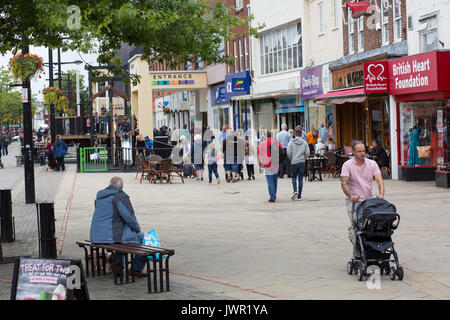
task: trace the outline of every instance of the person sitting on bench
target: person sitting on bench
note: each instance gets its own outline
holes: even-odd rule
[[[119,177],[113,177],[110,182],[110,185],[105,189],[98,192],[95,201],[95,209],[91,223],[90,234],[90,241],[93,243],[103,244],[112,243],[130,243],[141,244],[144,237],[134,213],[134,211],[128,195],[123,190],[123,180]],[[134,270],[130,270],[135,276],[142,277],[147,276],[142,271],[146,263],[146,257],[136,256],[134,260]],[[121,274],[123,257],[121,254],[116,254],[113,272]]]

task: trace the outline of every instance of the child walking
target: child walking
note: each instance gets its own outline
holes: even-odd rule
[[[255,153],[252,147],[249,143],[248,140],[245,145],[245,161],[247,169],[248,177],[247,181],[252,179],[255,180],[254,172],[255,154]]]
[[[214,141],[215,137],[213,135],[211,138],[211,143],[207,146],[206,151],[206,156],[207,160],[206,161],[208,166],[209,184],[212,184],[212,175],[214,172],[214,174],[219,185],[220,181],[219,175],[217,169],[217,153],[215,148]]]

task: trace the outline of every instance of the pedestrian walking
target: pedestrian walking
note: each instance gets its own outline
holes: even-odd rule
[[[291,162],[291,172],[293,189],[293,193],[290,200],[300,201],[302,197],[303,185],[303,176],[305,171],[307,158],[310,156],[310,149],[306,141],[302,139],[302,130],[300,129],[295,130],[296,138],[289,143],[287,150],[287,155]],[[297,187],[297,178],[298,180],[298,190]]]
[[[199,180],[203,181],[204,165],[204,158],[203,158],[205,147],[206,149],[205,141],[203,141],[202,136],[199,134],[195,134],[191,152],[192,162],[194,166],[195,175],[196,177],[196,181],[200,181]]]
[[[3,156],[7,156],[8,154],[8,147],[11,141],[9,136],[5,130],[0,137],[1,151],[1,152]]]
[[[55,145],[53,149],[53,155],[56,161],[56,171],[61,171],[59,170],[65,171],[64,158],[67,153],[67,146],[63,140],[62,140],[60,135],[57,135]]]
[[[252,179],[255,180],[255,173],[254,169],[255,157],[255,151],[253,145],[254,144],[250,144],[247,140],[245,147],[245,161],[247,169],[248,177],[247,181]]]
[[[207,163],[208,169],[209,184],[212,184],[212,174],[214,173],[218,185],[220,181],[219,175],[217,170],[218,152],[216,151],[215,142],[214,143],[215,138],[213,135],[211,138],[211,143],[206,147],[205,156],[205,162]]]
[[[55,168],[55,161],[53,155],[53,146],[52,142],[51,137],[47,137],[46,141],[45,150],[48,162],[48,166],[47,171],[49,171]]]
[[[283,178],[286,172],[289,178],[291,177],[290,171],[290,162],[287,156],[286,157],[286,152],[288,145],[292,138],[287,129],[287,125],[283,123],[281,127],[283,129],[276,135],[276,139],[281,145],[283,149],[284,154],[283,155],[284,160],[283,163],[280,163],[279,176],[279,178]]]
[[[180,140],[180,147],[182,148],[182,152],[183,156],[182,155],[183,171],[183,176],[186,177],[190,177],[192,176],[191,155],[191,144],[189,140],[187,139],[185,135],[181,135]]]
[[[137,137],[136,142],[136,147],[139,155],[145,156],[144,155],[144,151],[146,142],[142,135],[140,133]]]
[[[279,165],[283,152],[281,144],[277,141],[272,138],[272,131],[267,131],[266,135],[266,139],[261,142],[258,149],[258,156],[260,159],[260,163],[262,163],[268,186],[269,195],[270,197],[268,201],[272,203],[276,201],[277,188],[278,176]]]
[[[349,234],[349,238],[354,244],[356,237],[353,236],[355,231],[355,222],[356,218],[353,211],[353,203],[356,207],[362,202],[368,199],[372,198],[372,182],[374,178],[378,185],[380,198],[384,198],[384,185],[380,169],[375,161],[366,158],[365,144],[361,141],[357,140],[352,142],[352,149],[354,156],[354,158],[347,161],[343,164],[341,174],[341,187],[346,197],[345,201],[348,217],[350,221]]]

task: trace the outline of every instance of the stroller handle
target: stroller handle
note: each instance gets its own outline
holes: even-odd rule
[[[363,226],[363,230],[366,226],[367,222],[371,216],[373,216],[379,214],[394,214],[390,212],[373,212],[367,216]],[[396,218],[397,222],[398,223],[394,224],[395,220],[394,221],[392,225],[392,229],[395,230],[398,228],[400,221],[400,215],[397,213],[395,213]]]

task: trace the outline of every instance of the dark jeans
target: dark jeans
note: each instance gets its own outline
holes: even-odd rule
[[[146,264],[146,259],[148,258],[141,256],[135,256],[134,261],[134,270],[138,272],[142,272]],[[118,266],[123,266],[124,255],[119,253],[116,253],[115,256],[115,265]]]
[[[289,178],[291,175],[291,164],[289,159],[288,159],[286,150],[285,149],[283,150],[284,156],[284,160],[280,163],[279,176],[281,178],[283,178],[286,172]]]
[[[276,200],[277,189],[278,175],[276,174],[272,175],[266,175],[267,185],[268,183],[268,189],[270,197],[270,200]]]
[[[138,155],[140,155],[144,156],[144,150],[145,149],[141,148],[136,149],[138,150]]]
[[[246,165],[247,169],[248,177],[251,178],[249,177],[254,177],[254,164],[248,164]]]
[[[212,163],[214,164],[208,164],[209,183],[213,182],[212,181],[212,175],[214,172],[216,179],[219,179],[219,175],[217,169],[217,163]]]
[[[291,168],[292,179],[293,189],[294,192],[297,192],[297,178],[298,180],[298,198],[301,198],[303,186],[303,177],[305,170],[306,164],[305,162],[301,162],[292,165]]]
[[[8,145],[3,145],[2,148],[2,154],[4,155],[8,155]]]
[[[65,171],[64,158],[58,158],[54,159],[56,160],[56,171],[60,171],[60,169],[63,171]]]

